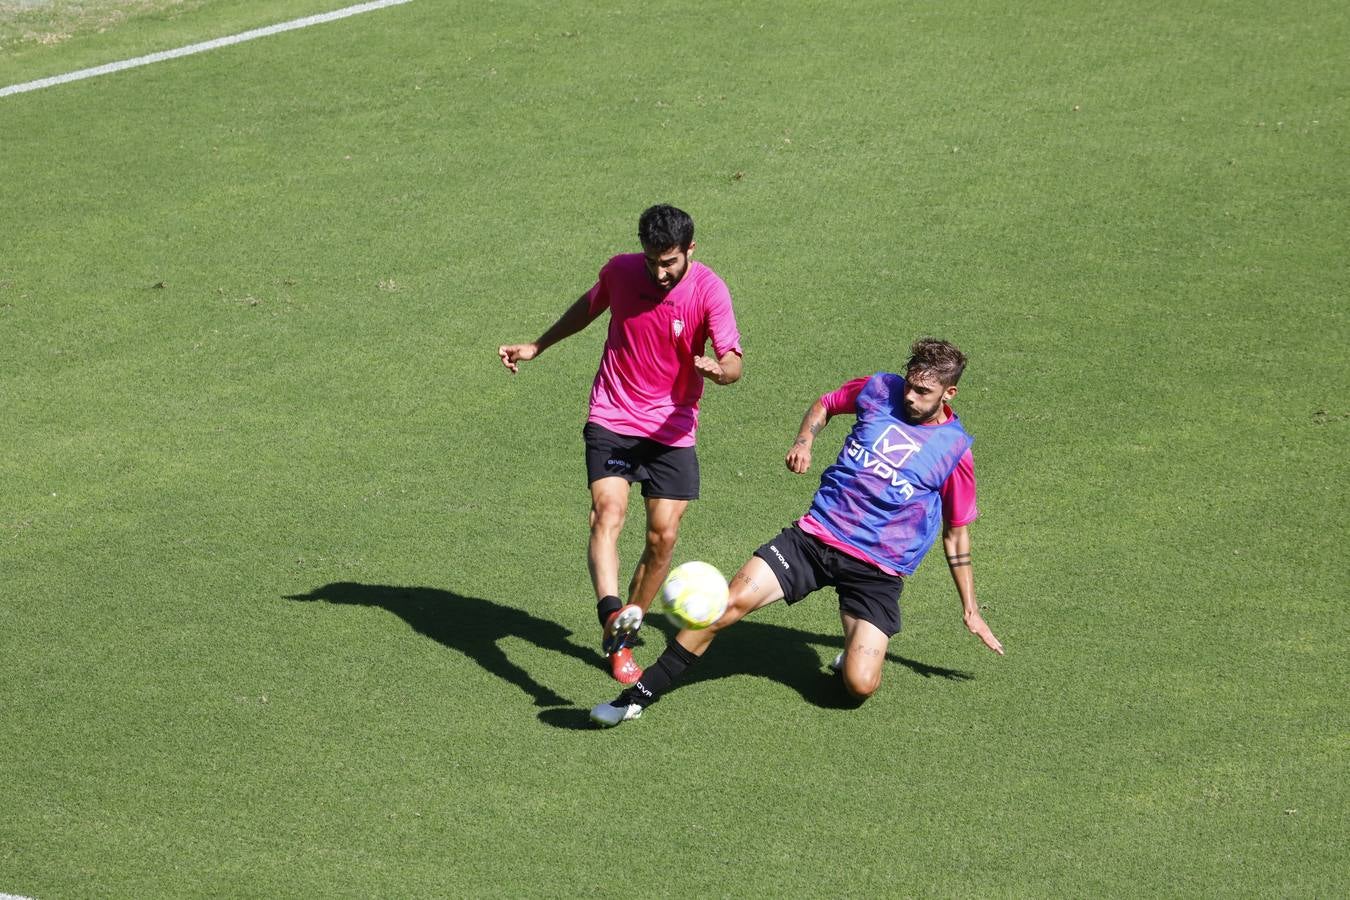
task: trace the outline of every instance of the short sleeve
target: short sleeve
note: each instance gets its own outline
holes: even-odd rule
[[[956,467],[944,482],[939,492],[942,502],[944,522],[950,527],[958,527],[969,524],[979,516],[976,500],[976,484],[972,452],[968,448],[958,462]]]
[[[592,318],[600,314],[610,307],[610,293],[608,285],[609,280],[607,276],[614,260],[610,260],[600,271],[596,282],[585,295],[588,303],[588,309]]]
[[[857,399],[869,377],[861,377],[847,382],[838,388],[821,396],[819,400],[824,407],[828,415],[849,414],[857,414]]]
[[[715,356],[719,359],[728,352],[742,353],[740,335],[734,313],[729,290],[720,278],[711,278],[708,287],[708,293],[706,297],[708,328]]]

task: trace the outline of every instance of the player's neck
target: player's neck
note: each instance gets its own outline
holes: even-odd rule
[[[953,414],[949,406],[944,401],[938,409],[933,417],[919,424],[923,426],[936,426],[944,424],[952,418]]]

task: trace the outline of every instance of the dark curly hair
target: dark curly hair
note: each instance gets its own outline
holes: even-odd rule
[[[964,354],[950,342],[933,338],[921,338],[913,343],[910,349],[910,356],[906,364],[906,373],[911,374],[924,374],[933,376],[945,387],[955,386],[963,373],[967,360]]]
[[[638,226],[638,238],[643,247],[659,251],[678,246],[682,250],[687,251],[694,239],[694,224],[692,218],[682,210],[669,205],[655,205],[645,210],[640,216]]]

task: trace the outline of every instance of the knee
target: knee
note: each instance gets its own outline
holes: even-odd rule
[[[715,633],[728,627],[741,619],[754,608],[751,598],[740,593],[733,587],[729,596],[727,607],[720,618],[707,629],[711,632]]]
[[[678,536],[678,525],[655,528],[649,528],[647,534],[647,547],[649,554],[659,558],[668,558],[672,556]]]
[[[864,701],[874,694],[879,688],[881,680],[881,671],[851,671],[846,667],[843,676],[844,685],[849,694],[859,701]]]
[[[626,508],[622,504],[611,502],[594,503],[591,512],[591,527],[593,531],[617,531],[621,529],[626,516]]]

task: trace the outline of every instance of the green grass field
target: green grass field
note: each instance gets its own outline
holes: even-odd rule
[[[1340,3],[772,3],[415,2],[182,59],[0,99],[0,893],[31,897],[326,896],[1196,896],[1334,897],[1350,893],[1347,550],[1350,234],[1350,24]],[[704,495],[687,516],[678,554],[729,570],[801,512],[848,425],[826,428],[811,476],[791,476],[781,461],[810,400],[850,377],[900,366],[909,341],[928,332],[954,340],[972,357],[956,405],[976,438],[982,517],[973,528],[976,584],[1005,659],[966,634],[940,553],[912,579],[880,694],[849,710],[823,665],[840,646],[833,593],[763,611],[722,636],[688,680],[640,720],[609,732],[589,728],[584,710],[616,693],[600,659],[584,557],[587,506],[579,429],[603,331],[595,325],[509,377],[496,361],[497,344],[535,338],[633,236],[637,214],[652,202],[673,202],[695,215],[699,253],[732,287],[747,354],[744,381],[706,395],[700,447]],[[0,4],[0,88],[338,8],[341,0]],[[637,502],[622,547],[627,567],[641,548]],[[652,627],[638,662],[654,661],[664,637]]]

